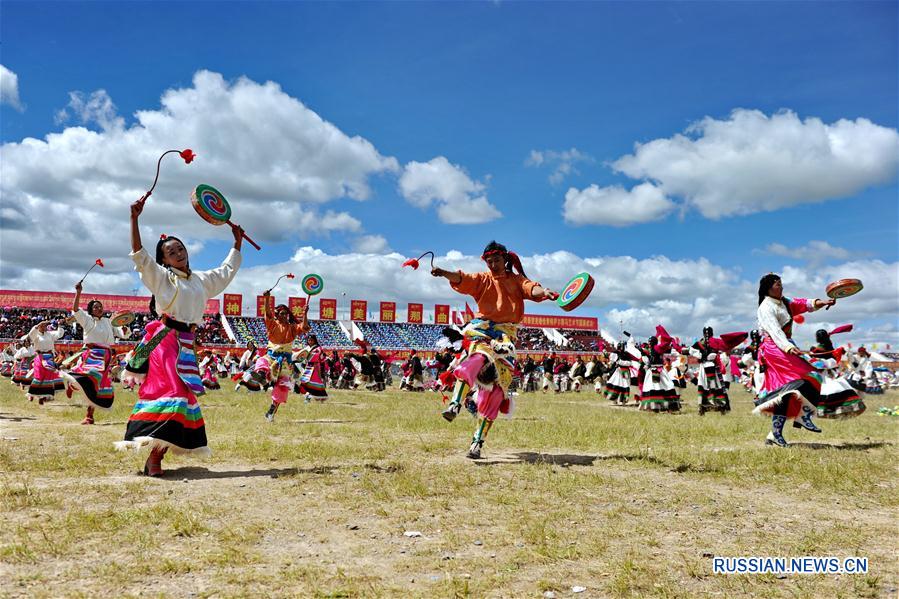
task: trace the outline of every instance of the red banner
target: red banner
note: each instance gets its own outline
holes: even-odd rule
[[[435,324],[445,325],[449,324],[450,312],[450,305],[441,305],[437,304],[439,305],[435,305]]]
[[[407,323],[417,323],[419,324],[423,322],[423,305],[419,303],[409,303],[407,310]]]
[[[367,318],[367,301],[363,300],[351,300],[351,320],[358,321],[365,321]]]
[[[263,317],[263,308],[265,304],[265,295],[257,295],[256,310],[256,317]],[[268,297],[268,313],[272,316],[274,312],[275,300],[274,296],[270,295]]]
[[[536,328],[558,328],[594,331],[598,331],[598,319],[594,317],[579,317],[548,315],[537,315],[525,314],[521,326]]]
[[[14,290],[0,290],[0,306],[37,308],[44,309],[61,309],[70,310],[74,299],[74,293],[61,292],[26,291]],[[132,296],[85,293],[81,296],[83,306],[92,299],[100,300],[103,304],[104,310],[112,312],[127,311],[148,313],[150,296]],[[205,309],[205,313],[218,313],[220,309],[220,302],[216,299],[209,299]]]
[[[299,319],[301,316],[303,307],[306,302],[306,298],[302,297],[288,297],[288,308],[295,318]]]
[[[319,318],[322,320],[336,320],[337,314],[337,299],[320,299]]]
[[[396,302],[389,302],[382,301],[380,304],[380,322],[395,322],[396,318]]]
[[[223,294],[224,307],[224,314],[227,316],[241,316],[242,312],[242,295],[238,294]]]

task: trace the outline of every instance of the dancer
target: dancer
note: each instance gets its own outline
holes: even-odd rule
[[[55,330],[48,331],[47,327],[53,321],[45,320],[35,325],[28,334],[35,352],[32,364],[32,377],[27,394],[29,401],[37,399],[40,405],[53,399],[56,391],[65,388],[59,371],[55,357],[55,342],[61,338],[65,332],[63,327],[57,323]]]
[[[156,246],[154,259],[142,244],[139,228],[139,219],[148,195],[131,204],[131,257],[143,283],[151,291],[150,314],[157,319],[146,325],[146,332],[126,368],[126,378],[140,381],[139,398],[129,419],[124,440],[116,443],[117,449],[139,449],[147,445],[151,451],[143,469],[146,475],[157,477],[163,474],[161,463],[169,447],[176,453],[209,454],[204,421],[196,397],[205,393],[199,374],[194,345],[196,328],[203,322],[203,315],[207,300],[222,293],[233,279],[241,263],[242,228],[232,224],[234,245],[220,267],[207,271],[194,271],[190,269],[187,249],[179,239],[162,235]]]
[[[302,352],[306,359],[306,365],[300,380],[300,387],[299,392],[305,394],[305,399],[307,403],[314,399],[322,402],[328,399],[325,383],[326,353],[320,346],[316,335],[310,333],[306,338],[307,345]]]
[[[260,357],[260,352],[254,340],[247,340],[245,353],[244,351],[238,364],[239,372],[231,378],[237,381],[234,391],[239,391],[241,387],[245,387],[249,392],[256,392],[260,391],[267,380],[267,375],[264,371],[260,370],[258,376],[255,368],[256,364]]]
[[[21,342],[21,346],[14,355],[15,361],[12,380],[13,384],[18,386],[23,389],[29,385],[31,381],[31,377],[29,373],[36,353],[32,345],[30,337],[25,336]]]
[[[554,371],[556,359],[556,352],[552,352],[542,360],[542,369],[543,373],[542,378],[542,392],[546,393],[547,389],[551,388],[558,393],[558,389],[554,385]]]
[[[608,401],[622,405],[627,404],[630,392],[631,374],[631,357],[627,350],[625,341],[619,341],[615,350],[610,356],[608,367],[610,374],[605,385],[605,396]]]
[[[282,304],[275,307],[273,316],[269,311],[268,300],[271,290],[266,290],[263,295],[265,299],[263,306],[263,318],[269,341],[265,359],[268,365],[269,376],[272,383],[271,405],[265,415],[266,421],[273,422],[280,405],[286,402],[293,385],[291,380],[292,368],[292,349],[294,340],[302,334],[310,330],[307,318],[309,304],[305,303],[301,310],[299,320],[295,319],[287,305]]]
[[[62,372],[61,375],[67,384],[66,393],[70,398],[75,391],[81,391],[87,404],[85,417],[81,424],[86,425],[94,425],[94,409],[110,410],[114,401],[114,391],[110,371],[113,364],[114,355],[112,347],[116,338],[127,339],[131,336],[131,331],[126,327],[115,327],[104,313],[102,302],[95,299],[88,302],[86,311],[79,308],[83,288],[80,280],[75,286],[76,291],[72,311],[75,320],[82,328],[84,345],[78,364],[69,372]]]
[[[747,369],[747,390],[753,394],[754,398],[754,402],[757,406],[765,393],[764,387],[765,379],[765,366],[760,360],[759,350],[761,345],[761,335],[757,329],[750,331],[750,342],[743,355],[740,359],[740,364]]]
[[[479,459],[486,436],[499,413],[510,413],[510,399],[506,394],[512,375],[518,325],[524,317],[524,299],[538,302],[548,299],[556,299],[558,294],[526,278],[518,256],[493,240],[485,248],[482,257],[489,271],[471,274],[460,271],[450,271],[435,267],[431,272],[433,276],[446,278],[454,290],[461,294],[473,296],[478,305],[478,311],[462,332],[471,341],[468,358],[453,371],[457,379],[450,404],[442,415],[450,422],[458,415],[469,390],[478,387],[477,408],[480,419],[467,454],[470,459]]]
[[[677,391],[664,364],[663,356],[671,350],[671,342],[660,343],[658,337],[652,335],[647,342],[648,349],[642,359],[645,369],[641,391],[639,409],[656,413],[664,411],[671,413],[678,412],[680,408],[680,399]]]
[[[858,381],[858,388],[871,395],[884,393],[883,388],[874,371],[874,367],[868,350],[863,346],[858,348],[857,357],[857,364],[855,368],[854,378]]]
[[[723,414],[730,410],[729,398],[721,377],[719,365],[719,350],[712,346],[713,328],[707,325],[703,330],[703,337],[690,348],[689,353],[700,361],[697,378],[697,385],[699,396],[699,415],[701,416],[710,411],[717,411]]]
[[[14,344],[12,343],[6,345],[0,355],[0,376],[11,378],[13,371],[15,357],[15,353],[19,348],[19,341]]]
[[[818,408],[818,416],[822,418],[846,418],[858,416],[864,412],[866,407],[860,396],[840,372],[840,363],[843,353],[843,348],[834,348],[831,338],[832,335],[852,331],[852,325],[844,325],[829,332],[824,329],[819,329],[816,333],[816,340],[817,344],[810,349],[810,356],[815,359],[814,365],[818,367],[823,377]]]
[[[569,377],[572,382],[572,387],[575,392],[579,393],[582,386],[586,380],[586,366],[581,358],[578,354],[569,372]]]
[[[757,311],[759,328],[764,338],[759,351],[760,360],[766,365],[765,388],[768,392],[761,404],[754,409],[753,414],[770,414],[772,418],[772,429],[766,438],[766,444],[787,447],[788,443],[783,436],[783,428],[787,418],[794,419],[794,426],[804,428],[813,432],[822,432],[812,420],[820,400],[821,378],[810,364],[800,357],[802,353],[792,340],[793,316],[834,305],[835,300],[789,298],[784,296],[781,278],[772,272],[760,278],[758,293],[759,306]]]

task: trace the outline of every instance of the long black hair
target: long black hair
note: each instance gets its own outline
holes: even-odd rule
[[[833,351],[834,347],[828,331],[824,329],[817,330],[815,335],[816,341],[821,348],[828,351]]]
[[[169,268],[168,266],[164,264],[164,257],[163,248],[166,243],[172,241],[177,241],[187,248],[183,241],[176,237],[172,236],[161,236],[156,245],[155,252],[155,262],[159,265]],[[155,295],[152,295],[149,304],[149,313],[154,319],[159,317],[156,311]],[[188,262],[188,269],[189,267],[189,260]]]
[[[768,295],[770,290],[776,282],[781,280],[780,276],[774,273],[768,273],[760,279],[758,291],[758,304],[760,305]]]

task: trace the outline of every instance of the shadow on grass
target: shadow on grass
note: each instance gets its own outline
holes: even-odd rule
[[[535,465],[545,464],[567,468],[573,466],[593,466],[595,461],[620,460],[630,462],[645,462],[665,468],[675,473],[693,472],[702,473],[718,472],[718,469],[684,463],[672,465],[651,455],[637,454],[580,455],[576,454],[552,454],[533,452],[520,452],[504,456],[498,456],[494,459],[477,460],[473,462],[479,466],[489,466],[525,463]]]
[[[871,449],[875,449],[892,446],[895,443],[879,441],[874,442],[852,443],[838,443],[802,442],[790,442],[790,446],[794,447],[810,449],[832,449],[858,451],[862,451]]]
[[[27,420],[36,420],[36,417],[32,416],[18,416],[10,414],[0,413],[0,420],[4,420],[14,422],[21,422]]]
[[[321,475],[330,474],[343,470],[359,470],[364,469],[382,473],[396,473],[400,468],[393,466],[382,467],[376,464],[368,464],[360,465],[321,466],[315,466],[307,468],[277,468],[215,471],[202,467],[192,466],[166,470],[161,478],[175,481],[238,478],[254,478],[258,477],[277,478],[307,474]]]

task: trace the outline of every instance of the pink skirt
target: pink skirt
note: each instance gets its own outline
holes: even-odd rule
[[[766,336],[759,350],[760,359],[766,366],[764,390],[769,391],[774,391],[786,384],[797,380],[807,378],[814,369],[810,364],[800,357],[788,354],[779,348],[770,337]]]

